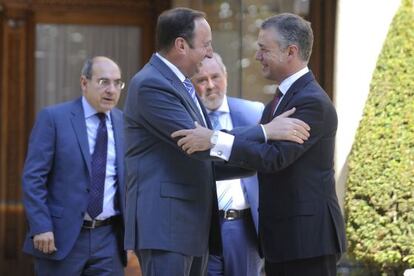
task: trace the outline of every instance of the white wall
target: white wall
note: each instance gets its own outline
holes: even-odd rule
[[[344,193],[347,174],[347,159],[352,146],[356,130],[358,126],[369,90],[369,86],[378,56],[380,52],[390,24],[392,19],[400,5],[400,0],[338,0],[336,40],[335,66],[334,81],[334,98],[339,120],[336,144],[336,155],[335,159],[336,165],[337,190],[340,202],[343,202]]]

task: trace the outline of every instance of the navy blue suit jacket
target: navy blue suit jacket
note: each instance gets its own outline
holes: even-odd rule
[[[127,249],[157,249],[176,252],[191,256],[200,256],[206,253],[210,244],[210,251],[219,253],[222,249],[219,229],[213,160],[208,151],[188,156],[169,135],[176,130],[194,128],[194,122],[204,125],[202,116],[183,84],[173,72],[154,54],[149,62],[131,80],[124,110],[125,126],[125,133],[127,188],[127,220],[125,245]],[[206,115],[207,127],[211,127]]]
[[[29,224],[29,228],[24,244],[24,252],[38,257],[59,260],[65,258],[72,248],[81,230],[88,203],[88,193],[90,182],[91,161],[85,119],[81,99],[79,99],[48,107],[39,112],[37,119],[31,133],[26,161],[23,173],[23,202]],[[111,112],[116,152],[116,161],[118,181],[117,190],[117,207],[124,213],[125,198],[123,148],[123,125],[122,112],[114,108]],[[53,231],[55,239],[55,244],[58,250],[52,254],[45,254],[33,248],[33,235],[49,231]],[[123,229],[119,229],[121,242],[123,234]],[[123,250],[121,255],[125,258]]]
[[[303,144],[283,141],[270,141],[264,144],[262,130],[258,126],[236,136],[234,142],[229,162],[241,166],[258,169],[259,182],[259,235],[264,256],[267,261],[276,262],[307,258],[344,252],[346,247],[344,225],[343,219],[335,191],[334,168],[334,148],[337,125],[337,117],[336,112],[329,98],[315,80],[313,74],[309,72],[294,82],[280,103],[275,116],[293,107],[298,108],[293,116],[308,123],[312,129],[310,139]],[[269,117],[270,107],[268,104],[263,112],[262,123]]]
[[[259,123],[264,107],[262,103],[249,101],[237,98],[231,97],[227,97],[232,123],[234,128],[248,126],[256,125]],[[245,191],[246,199],[250,206],[252,215],[256,230],[258,229],[258,182],[257,175],[256,175],[240,179],[242,187]]]

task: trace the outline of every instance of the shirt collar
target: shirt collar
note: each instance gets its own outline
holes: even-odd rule
[[[86,119],[87,119],[93,116],[98,113],[89,103],[85,97],[83,95],[82,98],[82,104],[84,112],[85,118]],[[108,112],[105,112],[107,119],[109,116],[110,111],[106,111]]]
[[[281,91],[284,96],[294,82],[304,75],[309,72],[309,69],[306,65],[305,67],[295,73],[282,81],[279,86],[279,90]]]
[[[227,97],[228,96],[224,95],[223,101],[220,107],[216,110],[215,110],[216,112],[225,113],[230,113]],[[214,112],[208,109],[207,110],[209,115],[212,112]]]
[[[158,57],[169,67],[180,80],[182,83],[186,78],[184,74],[182,74],[182,72],[176,66],[161,55],[157,52],[156,55]]]

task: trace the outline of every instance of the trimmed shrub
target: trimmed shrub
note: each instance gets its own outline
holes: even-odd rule
[[[405,268],[414,267],[414,0],[403,0],[401,5],[393,20],[374,72],[369,95],[349,159],[349,171],[345,201],[345,210],[349,248],[349,254],[359,261],[379,269],[386,275],[401,275]],[[362,44],[361,51],[369,51]]]

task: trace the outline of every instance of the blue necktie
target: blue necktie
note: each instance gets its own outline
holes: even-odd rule
[[[196,95],[195,89],[191,81],[187,78],[183,81],[183,83],[184,85],[191,97],[198,107],[198,101]]]
[[[213,111],[208,114],[210,120],[213,128],[215,130],[221,130],[222,128],[219,118],[222,113],[223,112],[217,111]]]
[[[94,151],[92,155],[91,170],[91,180],[89,198],[89,202],[87,210],[92,219],[93,219],[101,213],[103,208],[103,202],[104,188],[106,172],[107,151],[108,143],[108,136],[106,124],[106,115],[103,113],[98,113],[96,114],[99,118],[100,122],[98,127],[97,132]]]
[[[231,190],[231,185],[225,184],[218,186],[218,192],[217,190],[218,198],[218,205],[220,210],[227,210],[230,208],[233,201]],[[213,111],[208,114],[210,120],[213,128],[215,130],[219,130],[223,129],[220,123],[220,116],[225,113],[224,112],[218,111]]]

